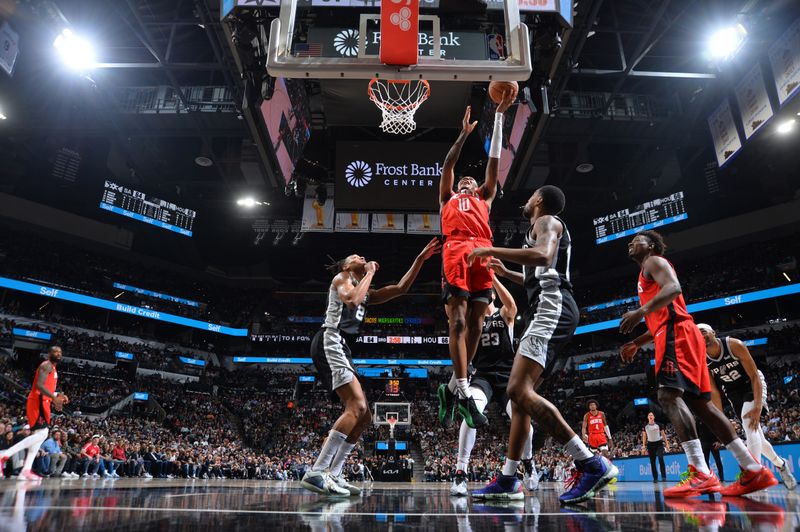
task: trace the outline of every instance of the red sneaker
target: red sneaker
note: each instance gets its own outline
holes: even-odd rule
[[[723,488],[713,471],[707,475],[700,472],[690,464],[687,472],[683,473],[681,481],[676,485],[663,491],[664,498],[680,498],[697,496],[703,494],[718,492]]]
[[[778,480],[774,476],[770,470],[763,466],[760,470],[754,472],[746,470],[741,470],[740,474],[735,482],[721,489],[720,492],[723,496],[735,497],[755,492],[778,484]]]
[[[784,528],[785,512],[784,508],[774,504],[757,501],[744,497],[728,500],[727,502],[731,505],[742,510],[749,521],[753,530],[781,530]]]
[[[23,481],[39,481],[43,478],[29,470],[24,472],[24,470],[20,472],[16,480]]]

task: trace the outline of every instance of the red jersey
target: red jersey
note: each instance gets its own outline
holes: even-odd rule
[[[599,411],[594,415],[590,412],[587,413],[587,428],[588,434],[605,434],[605,423],[603,417],[603,413]]]
[[[454,193],[441,209],[441,218],[442,232],[445,238],[467,238],[472,237],[491,240],[492,234],[489,224],[489,206],[479,192],[474,194],[468,193]]]
[[[655,337],[657,332],[670,321],[677,322],[687,320],[693,320],[687,309],[683,295],[681,294],[665,307],[659,310],[650,313],[645,316],[645,322],[650,333]],[[640,306],[645,305],[655,297],[661,288],[655,280],[646,278],[641,270],[638,280],[638,291]],[[671,268],[674,272],[674,267],[669,263]]]
[[[51,402],[51,397],[43,396],[37,387],[37,385],[39,378],[39,372],[42,366],[46,362],[42,362],[37,369],[35,374],[31,391],[29,395],[29,399],[33,399],[39,401],[41,395],[42,402]],[[56,367],[53,363],[53,369],[46,378],[45,383],[45,388],[51,392],[51,394],[55,394],[58,377]]]
[[[100,454],[100,450],[99,446],[94,444],[90,441],[84,445],[81,451],[89,457],[93,458]]]

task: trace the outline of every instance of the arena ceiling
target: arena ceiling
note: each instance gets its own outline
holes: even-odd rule
[[[300,202],[284,196],[282,181],[252,133],[250,107],[257,99],[263,72],[243,63],[227,27],[220,23],[217,0],[69,0],[17,2],[0,1],[0,16],[9,17],[22,37],[20,58],[12,78],[0,74],[0,101],[8,118],[0,126],[1,190],[96,217],[96,189],[111,175],[207,213],[205,229],[190,257],[205,262],[251,264],[264,258],[264,251],[254,250],[251,225],[257,217],[299,217]],[[746,154],[719,175],[709,165],[714,159],[706,120],[740,70],[800,14],[792,0],[578,0],[573,31],[562,34],[560,46],[545,26],[535,37],[536,72],[527,85],[537,110],[520,147],[502,200],[495,205],[496,217],[515,217],[531,190],[545,183],[560,185],[567,193],[573,227],[585,227],[589,236],[591,217],[680,189],[694,189],[709,199],[710,217],[745,211],[786,200],[797,191],[791,177],[798,157],[763,137],[748,145]],[[325,85],[309,80],[313,132],[297,171],[319,182],[332,180],[333,140],[384,140],[390,138],[353,118],[360,114],[327,106]],[[66,23],[87,30],[97,45],[98,67],[87,76],[65,76],[52,59],[52,34]],[[408,140],[450,141],[455,137],[464,100],[481,106],[486,87],[454,84],[447,101],[455,103],[421,113],[423,127]],[[734,20],[746,23],[754,47],[721,69],[702,53],[710,27]],[[270,201],[269,213],[245,214],[235,208],[235,198],[246,192]],[[73,179],[55,174],[54,164],[65,149],[80,154],[80,167]],[[460,169],[479,169],[486,161],[478,139],[465,148]],[[339,89],[345,100],[366,102],[362,86]],[[418,242],[399,239],[393,249],[403,256]],[[751,177],[766,165],[770,169],[765,184],[754,183]],[[706,195],[711,177],[719,184],[719,196]],[[313,18],[318,24],[337,14],[322,11]],[[380,247],[367,236],[355,238],[366,246]],[[198,166],[196,157],[210,158],[212,166]],[[577,167],[589,162],[594,170],[582,174]],[[137,113],[144,98],[152,109]],[[381,246],[394,239],[381,236]]]

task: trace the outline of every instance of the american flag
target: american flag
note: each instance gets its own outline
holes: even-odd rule
[[[295,56],[298,57],[322,57],[322,43],[297,43],[294,48]]]

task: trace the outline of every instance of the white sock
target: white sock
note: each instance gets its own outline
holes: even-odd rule
[[[504,465],[502,469],[502,474],[505,476],[515,476],[517,472],[520,461],[518,460],[513,460],[506,458]]]
[[[680,443],[687,457],[687,462],[701,473],[706,475],[710,474],[710,470],[705,460],[702,449],[701,443],[699,439],[695,439]]]
[[[531,425],[525,445],[523,449],[522,460],[531,460],[533,455],[532,448],[532,441],[534,433],[533,427]]]
[[[467,398],[471,396],[468,385],[468,379],[464,378],[463,379],[459,378],[460,379],[456,379],[456,385],[458,392],[459,397],[463,398]]]
[[[762,431],[761,435],[762,441],[762,453],[776,468],[781,469],[785,466],[786,463],[785,460],[778,455],[771,444],[766,438]]]
[[[454,394],[456,393],[457,385],[457,381],[456,377],[454,373],[452,373],[451,376],[450,380],[447,385],[448,388],[450,392]]]
[[[735,438],[734,440],[725,446],[734,456],[742,469],[753,472],[759,471],[762,467],[753,457],[748,450],[743,441],[739,438]]]
[[[332,428],[325,442],[315,463],[312,467],[312,471],[322,471],[328,468],[340,447],[345,441],[348,436],[333,429]]]
[[[594,456],[592,453],[584,443],[579,436],[575,435],[572,439],[567,442],[564,447],[567,453],[571,455],[574,461],[580,461],[592,458]]]
[[[457,465],[457,469],[466,472],[473,447],[475,445],[477,429],[469,428],[466,421],[462,421],[460,428],[459,439],[459,447]]]
[[[330,472],[332,476],[337,477],[341,475],[344,464],[352,451],[356,444],[344,441],[340,446],[332,461],[330,468]]]

